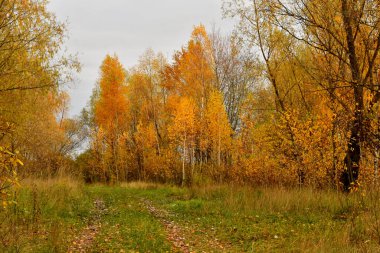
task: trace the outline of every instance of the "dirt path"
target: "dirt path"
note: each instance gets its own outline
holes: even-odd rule
[[[98,199],[93,202],[94,206],[87,226],[83,229],[78,237],[72,242],[70,248],[69,246],[68,252],[72,253],[77,252],[82,252],[80,253],[88,252],[91,248],[95,239],[101,228],[101,218],[107,210],[103,201]]]
[[[165,227],[167,234],[167,238],[172,244],[175,249],[181,252],[187,253],[191,253],[189,246],[189,245],[186,241],[182,228],[176,224],[176,223],[169,219],[169,213],[165,210],[159,209],[155,207],[151,201],[147,200],[143,200],[144,205],[152,215],[153,216],[159,220]]]
[[[197,246],[202,248],[202,244],[212,248],[218,252],[222,251],[223,252],[228,251],[229,245],[224,245],[219,241],[206,233],[200,238],[196,237],[179,225],[169,218],[171,215],[166,210],[155,207],[153,203],[149,200],[144,199],[143,202],[144,205],[152,215],[160,221],[165,227],[167,234],[167,238],[171,243],[173,245],[174,249],[180,252],[188,253],[192,252],[191,246],[197,245]],[[189,226],[184,227],[188,230]],[[206,252],[205,250],[200,252]]]

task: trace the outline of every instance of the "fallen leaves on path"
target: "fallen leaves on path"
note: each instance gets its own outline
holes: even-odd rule
[[[166,210],[159,209],[154,206],[152,202],[148,200],[143,200],[144,204],[148,211],[164,225],[167,233],[167,239],[171,242],[175,249],[185,253],[191,253],[190,248],[188,243],[186,243],[186,239],[184,238],[184,234],[181,227],[179,226],[174,222],[168,218],[169,214]]]
[[[79,252],[81,253],[88,252],[91,248],[95,239],[101,228],[101,216],[105,214],[107,210],[103,201],[98,199],[94,201],[94,207],[90,219],[89,219],[87,227],[86,227],[82,230],[80,234],[72,243],[68,250],[69,253]]]

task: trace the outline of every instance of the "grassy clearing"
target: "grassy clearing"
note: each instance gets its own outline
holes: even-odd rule
[[[248,187],[220,186],[181,188],[144,183],[132,183],[114,187],[98,185],[86,186],[70,179],[24,182],[24,187],[15,192],[15,200],[18,204],[0,212],[0,228],[2,232],[0,236],[0,252],[65,252],[74,239],[86,226],[91,218],[94,200],[101,199],[105,203],[107,210],[101,218],[101,227],[91,247],[93,252],[174,252],[164,225],[147,210],[143,200],[149,199],[158,209],[169,211],[168,218],[180,226],[184,237],[192,251],[199,252],[379,252],[380,232],[379,220],[380,214],[380,195],[373,193],[367,195],[363,192],[347,195],[331,191],[295,190],[276,188],[264,188],[256,189]]]
[[[363,193],[356,193],[348,196],[343,194],[331,191],[314,191],[310,189],[294,190],[275,188],[267,188],[255,189],[248,187],[219,186],[184,189],[162,187],[152,190],[146,190],[136,193],[153,200],[156,205],[173,213],[173,219],[181,226],[185,228],[186,238],[190,238],[191,248],[196,251],[245,252],[379,252],[379,210],[378,206],[380,199],[374,194],[365,197]],[[224,248],[216,247],[215,240]]]

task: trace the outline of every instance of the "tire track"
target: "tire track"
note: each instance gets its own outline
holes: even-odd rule
[[[167,233],[167,238],[171,243],[176,250],[185,253],[191,253],[189,245],[186,241],[184,234],[181,227],[179,226],[173,221],[168,218],[169,217],[169,213],[165,210],[159,209],[155,207],[151,201],[144,199],[143,204],[153,217],[157,218],[164,226]]]
[[[93,204],[94,206],[87,226],[82,230],[80,234],[71,244],[68,250],[69,253],[79,252],[82,253],[89,252],[102,226],[101,221],[102,216],[108,211],[103,201],[99,199],[96,199]]]

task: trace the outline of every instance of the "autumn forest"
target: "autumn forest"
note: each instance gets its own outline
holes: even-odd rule
[[[253,1],[248,7],[237,1],[227,2],[224,9],[227,16],[237,17],[240,21],[233,36],[222,36],[216,31],[206,31],[204,25],[195,26],[188,43],[169,60],[149,50],[142,56],[138,65],[130,70],[124,70],[116,55],[106,56],[102,65],[98,84],[94,91],[89,107],[83,111],[83,118],[91,144],[87,152],[78,157],[78,163],[87,182],[100,181],[110,183],[134,180],[166,182],[187,185],[204,180],[258,184],[274,184],[293,186],[336,187],[348,191],[362,182],[367,184],[376,181],[379,155],[378,85],[380,74],[377,61],[379,35],[377,31],[378,17],[369,9],[377,11],[377,3],[363,1],[357,5],[328,4],[329,13],[324,5],[304,2],[304,6],[295,6],[276,3]]]
[[[148,48],[134,67],[125,68],[116,54],[105,54],[91,97],[78,116],[69,117],[70,100],[68,86],[83,66],[76,56],[62,52],[69,32],[66,25],[48,10],[46,0],[0,0],[0,198],[1,202],[0,219],[0,251],[13,252],[328,252],[374,252],[380,250],[380,190],[379,186],[380,128],[380,2],[376,0],[289,0],[225,0],[220,3],[224,18],[237,21],[233,33],[226,34],[216,28],[208,29],[202,24],[195,24],[186,43],[169,58]],[[336,249],[329,242],[333,239],[337,241]]]

